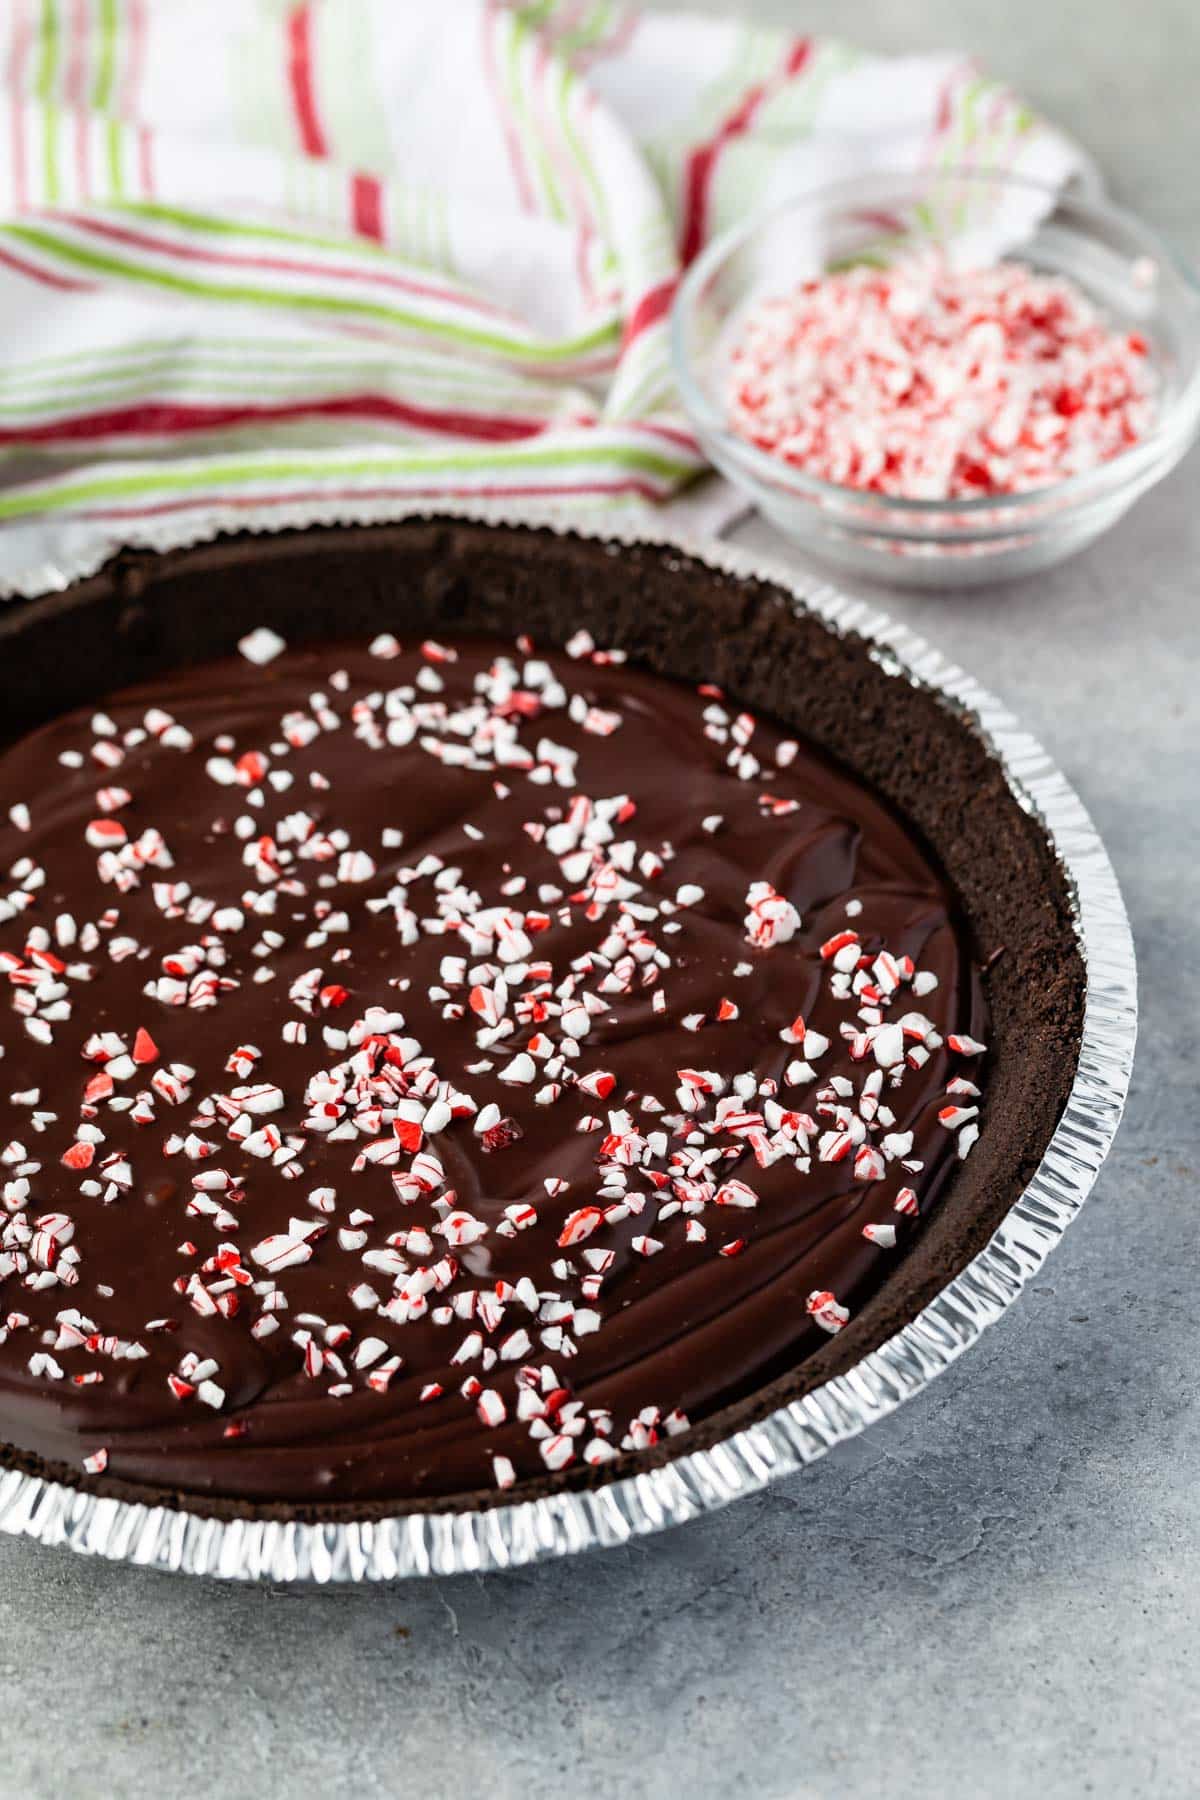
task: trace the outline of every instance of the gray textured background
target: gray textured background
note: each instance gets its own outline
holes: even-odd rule
[[[1200,939],[1195,920],[1199,782],[1196,457],[1097,550],[1029,588],[959,600],[893,600],[889,605],[1006,698],[1053,752],[1098,820],[1124,883],[1142,961],[1143,1033],[1128,1120],[1092,1203],[1018,1307],[925,1397],[804,1476],[721,1515],[638,1548],[500,1578],[341,1592],[227,1589],[98,1565],[15,1541],[0,1541],[0,1794],[18,1796],[338,1793],[476,1795],[872,1796],[1195,1796],[1200,1525],[1195,1062]],[[1097,152],[1115,190],[1200,259],[1200,27],[1195,0],[892,0],[755,0],[755,15],[887,47],[966,45]]]

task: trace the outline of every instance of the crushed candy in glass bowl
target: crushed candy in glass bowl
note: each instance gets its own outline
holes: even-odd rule
[[[956,587],[1012,577],[1048,566],[1093,541],[1175,465],[1194,439],[1200,419],[1200,289],[1154,232],[1115,207],[1000,174],[938,170],[919,175],[873,177],[799,198],[717,239],[691,267],[676,297],[672,347],[680,390],[707,455],[771,520],[815,557],[859,575],[911,586]]]

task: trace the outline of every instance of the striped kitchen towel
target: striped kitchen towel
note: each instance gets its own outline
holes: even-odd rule
[[[956,55],[879,58],[835,42],[586,0],[5,0],[0,20],[0,590],[30,593],[96,567],[119,543],[183,541],[232,524],[377,516],[418,505],[561,503],[590,508],[667,500],[703,466],[672,387],[665,322],[679,271],[713,233],[748,211],[816,183],[879,166],[1000,165],[1061,183],[1080,165],[1075,149]]]

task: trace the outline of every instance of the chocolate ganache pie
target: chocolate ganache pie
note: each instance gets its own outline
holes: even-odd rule
[[[0,979],[0,1436],[7,1461],[111,1492],[169,1497],[196,1509],[346,1516],[600,1480],[705,1443],[847,1367],[913,1315],[980,1246],[1035,1167],[1071,1085],[1084,986],[1065,887],[1051,849],[980,740],[946,707],[765,584],[733,580],[671,553],[466,525],[420,524],[181,552],[103,577],[9,625],[8,656],[38,667],[73,637],[63,708],[0,752]]]

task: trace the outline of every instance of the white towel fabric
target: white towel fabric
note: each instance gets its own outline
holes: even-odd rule
[[[680,269],[713,234],[756,207],[872,168],[1001,167],[1060,185],[1084,166],[1076,149],[958,54],[876,57],[841,44],[682,15],[644,14],[606,0],[407,0],[7,0],[0,25],[0,413],[0,592],[34,592],[96,567],[118,544],[187,542],[230,527],[397,515],[418,505],[629,509],[669,501],[703,465],[672,388],[665,322]]]

